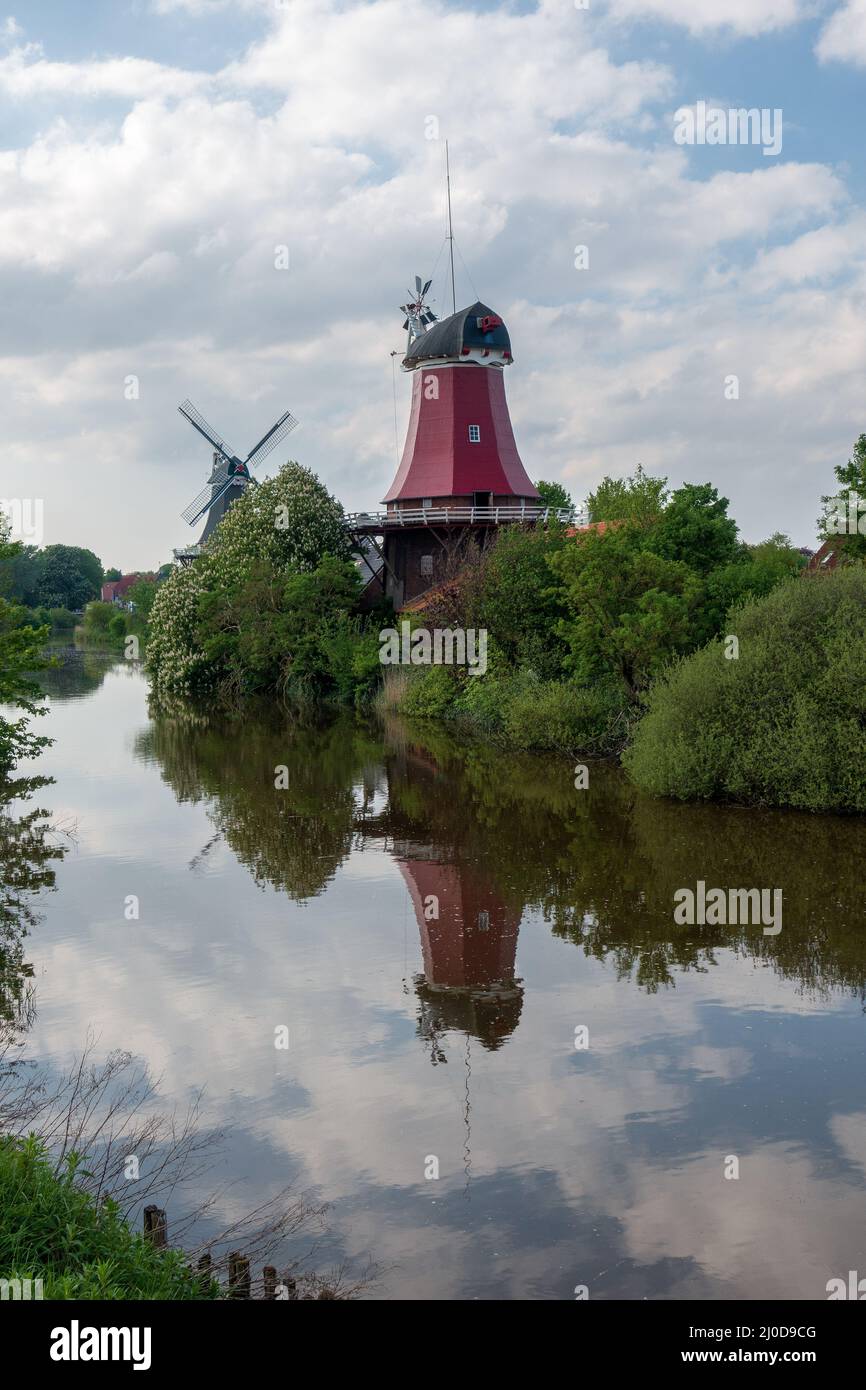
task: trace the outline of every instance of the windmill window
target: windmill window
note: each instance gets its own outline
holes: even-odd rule
[[[422,577],[431,577],[433,572],[433,558],[432,554],[422,554],[420,557],[420,573]]]
[[[478,930],[482,932],[488,931],[490,923],[489,918],[489,912],[485,910],[481,910],[478,914],[477,921]]]
[[[468,431],[469,442],[474,443],[480,442],[480,426],[476,424],[469,424]]]
[[[423,498],[422,501],[422,509],[432,509],[432,498]]]

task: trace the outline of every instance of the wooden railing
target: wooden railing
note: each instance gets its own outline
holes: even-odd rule
[[[580,524],[583,518],[572,509],[548,507],[536,505],[454,506],[419,508],[403,508],[385,512],[347,514],[346,527],[350,530],[382,530],[411,525],[472,524],[501,524],[525,522],[546,522],[554,520],[564,523]]]

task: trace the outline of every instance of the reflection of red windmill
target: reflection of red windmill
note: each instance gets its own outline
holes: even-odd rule
[[[422,1005],[421,1030],[433,1042],[434,1060],[443,1060],[437,1040],[440,1033],[451,1028],[477,1036],[488,1049],[495,1050],[513,1031],[519,1020],[524,990],[515,976],[515,960],[520,911],[507,905],[489,880],[482,878],[473,866],[400,856],[397,861],[412,899],[422,943],[424,974],[416,979],[416,989]]]

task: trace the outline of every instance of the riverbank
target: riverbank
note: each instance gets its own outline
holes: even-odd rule
[[[183,1301],[219,1298],[219,1286],[190,1269],[179,1250],[158,1250],[143,1236],[133,1232],[112,1201],[97,1202],[76,1184],[76,1174],[84,1159],[71,1156],[57,1173],[46,1149],[34,1138],[23,1139],[0,1138],[0,1286],[27,1283],[47,1300],[160,1300]]]

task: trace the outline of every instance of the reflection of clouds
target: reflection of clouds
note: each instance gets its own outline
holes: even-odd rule
[[[845,1158],[866,1176],[866,1113],[860,1112],[834,1115],[830,1121],[830,1130]]]
[[[746,1049],[733,1047],[725,1048],[697,1046],[686,1051],[683,1062],[684,1068],[692,1068],[703,1076],[712,1077],[722,1080],[730,1080],[745,1075],[752,1064],[752,1060]]]
[[[825,1298],[826,1279],[862,1260],[862,1191],[851,1185],[817,1182],[812,1158],[793,1145],[768,1145],[740,1155],[740,1179],[727,1181],[723,1175],[724,1152],[701,1155],[696,1161],[669,1169],[640,1166],[630,1170],[631,1193],[624,1205],[615,1208],[621,1220],[626,1248],[634,1258],[647,1265],[668,1257],[695,1260],[705,1278],[715,1284],[717,1298],[723,1289],[736,1289],[737,1296],[750,1299]],[[687,1286],[676,1296],[689,1298]]]
[[[39,978],[33,1053],[66,1058],[79,1050],[90,1026],[100,1034],[100,1050],[131,1049],[164,1076],[162,1096],[182,1103],[204,1083],[204,1123],[240,1126],[231,1173],[253,1176],[222,1199],[221,1216],[235,1218],[293,1177],[333,1204],[330,1218],[346,1254],[398,1266],[382,1291],[420,1296],[571,1297],[574,1283],[585,1282],[601,1296],[820,1297],[829,1274],[857,1266],[856,1237],[866,1161],[866,1123],[848,1054],[830,1029],[830,1013],[860,1022],[857,1003],[812,1000],[770,968],[720,947],[707,971],[675,972],[676,988],[648,995],[552,932],[536,914],[523,914],[516,967],[527,988],[520,1024],[496,1054],[471,1043],[469,1201],[464,1200],[465,1039],[451,1030],[442,1039],[448,1064],[432,1068],[415,1033],[414,976],[422,965],[418,927],[399,869],[381,840],[353,850],[322,894],[300,904],[269,887],[260,890],[225,846],[196,874],[187,867],[214,831],[203,804],[178,804],[155,764],[131,763],[125,729],[143,724],[143,686],[108,677],[97,702],[75,701],[52,716],[54,790],[80,826],[79,849],[58,866],[58,893],[44,897],[45,922],[29,940]],[[724,1182],[721,1162],[732,1151],[742,1160],[740,1182]],[[141,921],[125,922],[122,901],[129,892],[141,896]],[[291,1050],[275,1050],[272,1030],[281,1023],[290,1028]],[[838,1077],[832,1116],[824,1096],[826,1067]],[[441,1180],[424,1181],[424,1156],[440,1158]],[[589,1027],[590,1050],[574,1052],[574,1027]],[[783,1083],[791,1090],[770,1114],[770,1103]]]
[[[99,1020],[103,1047],[128,1046],[165,1073],[164,1094],[183,1097],[204,1080],[206,1121],[247,1125],[272,1155],[266,1176],[275,1186],[291,1165],[328,1200],[348,1254],[397,1264],[414,1297],[457,1296],[473,1259],[471,1237],[460,1231],[461,1209],[450,1210],[463,1185],[463,1040],[447,1036],[448,1066],[429,1068],[412,1033],[413,1001],[402,993],[403,887],[385,855],[367,850],[381,866],[381,908],[358,924],[359,901],[351,872],[339,873],[327,896],[300,907],[272,893],[249,892],[245,875],[224,876],[195,941],[182,917],[128,937],[123,968],[118,968],[111,930],[94,928],[82,970],[80,944],[58,943],[39,956],[48,973],[40,988],[39,1036],[73,1052],[92,1018]],[[709,1288],[755,1297],[807,1292],[807,1282],[846,1258],[844,1235],[856,1215],[857,1189],[816,1181],[809,1159],[782,1145],[742,1155],[742,1179],[721,1188],[721,1156],[691,1152],[669,1166],[632,1149],[625,1126],[636,1123],[648,1138],[685,1114],[705,1077],[735,1081],[755,1063],[746,1046],[710,1046],[701,1037],[702,990],[718,1011],[726,995],[739,1007],[735,972],[727,972],[727,988],[707,976],[694,976],[671,1029],[669,1004],[611,983],[603,967],[554,942],[539,924],[521,931],[521,969],[528,980],[531,1006],[500,1055],[472,1051],[472,1187],[511,1173],[516,1201],[539,1164],[556,1176],[552,1189],[534,1192],[540,1223],[552,1195],[579,1220],[579,1233],[510,1233],[496,1207],[486,1227],[490,1276],[503,1296],[568,1296],[572,1283],[622,1261],[644,1267],[632,1272],[628,1296],[653,1295],[655,1265],[682,1259],[705,1297]],[[552,951],[572,984],[541,995],[531,988],[535,965]],[[571,1054],[575,995],[592,1003],[590,1053]],[[594,1249],[591,1223],[607,1217],[618,1256]],[[292,1045],[288,1053],[273,1050],[273,1026],[290,1025]],[[777,1230],[796,1210],[798,1233],[786,1237],[776,1266]],[[423,1160],[431,1152],[441,1159],[440,1182],[423,1181]],[[234,1189],[222,1210],[237,1217],[250,1194]],[[615,1268],[599,1285],[614,1296],[624,1272]],[[419,943],[409,931],[409,971],[418,967]],[[369,1191],[369,1212],[354,1198],[360,1189]],[[280,1103],[285,1081],[291,1081],[291,1104]],[[297,1087],[308,1097],[298,1108]]]

